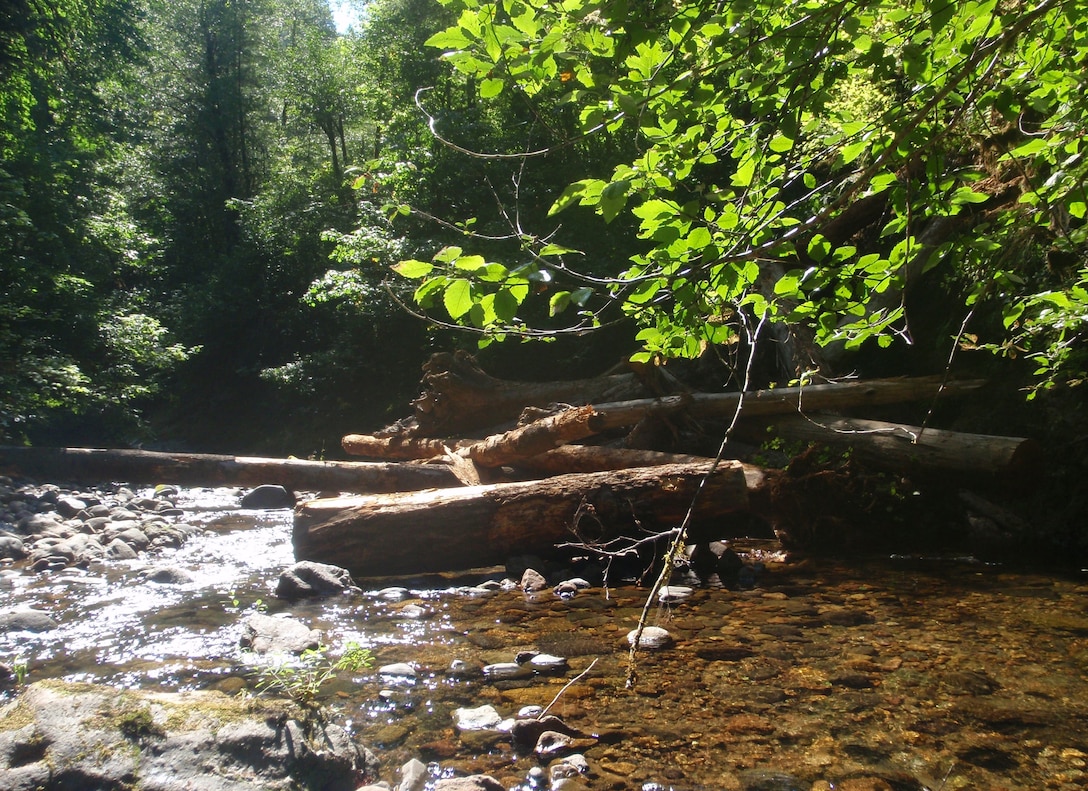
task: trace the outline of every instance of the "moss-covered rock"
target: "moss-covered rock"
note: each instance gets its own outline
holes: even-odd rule
[[[236,791],[313,789],[350,791],[376,773],[377,759],[340,727],[316,720],[312,713],[284,702],[234,698],[211,692],[165,693],[120,692],[106,687],[46,680],[27,687],[18,698],[0,709],[0,787],[13,791],[82,788],[153,791]]]

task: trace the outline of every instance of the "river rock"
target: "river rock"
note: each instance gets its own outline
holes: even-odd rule
[[[18,560],[26,557],[27,553],[23,542],[19,537],[9,533],[2,533],[0,536],[0,559]]]
[[[506,791],[505,787],[491,776],[487,775],[474,775],[466,777],[438,779],[434,786],[435,791]]]
[[[658,593],[658,598],[661,603],[676,603],[690,598],[693,594],[693,588],[687,586],[677,585],[669,585],[661,587]]]
[[[493,681],[526,678],[532,676],[532,669],[514,662],[504,662],[491,664],[484,666],[483,671],[485,678]]]
[[[426,765],[418,759],[412,758],[403,765],[400,771],[401,781],[398,787],[398,791],[422,791],[426,783],[430,776]]]
[[[181,585],[193,582],[193,577],[191,573],[184,569],[177,567],[169,566],[149,570],[142,575],[147,581],[166,585]]]
[[[527,751],[534,749],[538,743],[542,734],[548,731],[559,733],[578,739],[585,738],[585,734],[565,723],[557,717],[552,715],[548,715],[536,719],[528,720],[516,720],[512,723],[510,731],[513,744],[518,750]]]
[[[463,731],[484,730],[497,728],[502,721],[502,717],[493,706],[485,704],[474,708],[458,708],[454,710],[453,716],[457,729]]]
[[[358,590],[348,571],[338,566],[310,561],[300,561],[280,574],[275,593],[278,597],[286,599],[295,599],[313,596],[326,596]]]
[[[547,587],[547,580],[541,573],[531,568],[527,568],[522,575],[520,584],[523,591],[528,592],[537,592]]]
[[[293,508],[297,502],[295,496],[284,487],[279,485],[264,484],[255,488],[242,497],[240,507],[244,509],[257,509],[266,510],[286,508]]]
[[[260,613],[249,615],[244,624],[240,643],[242,647],[260,654],[272,653],[299,654],[306,650],[317,649],[320,645],[320,632],[309,628],[299,621],[288,618],[268,616]]]
[[[672,643],[672,638],[669,632],[663,628],[654,626],[646,626],[642,631],[641,635],[638,640],[638,648],[653,650],[665,648]],[[626,637],[628,645],[634,645],[636,638],[637,630],[631,630]]]
[[[339,726],[311,718],[283,701],[243,700],[212,692],[148,693],[56,681],[34,683],[0,711],[0,720],[20,725],[0,731],[0,787],[11,791],[139,788],[163,791],[185,788],[194,791],[286,791],[304,787],[348,791],[376,777],[377,759]]]
[[[384,665],[378,669],[379,675],[396,680],[415,681],[418,674],[416,669],[412,664],[402,662]]]
[[[24,631],[35,632],[44,632],[57,628],[58,623],[46,613],[31,609],[23,610],[10,610],[6,612],[0,612],[0,632]]]
[[[120,538],[114,538],[106,545],[106,553],[108,557],[114,560],[130,560],[138,558],[137,552]]]

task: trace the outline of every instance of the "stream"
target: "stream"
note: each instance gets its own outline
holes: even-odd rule
[[[736,542],[734,548],[761,571],[749,589],[696,589],[689,599],[655,607],[650,623],[668,629],[673,643],[660,650],[639,652],[635,687],[627,690],[627,634],[637,623],[647,592],[635,586],[584,589],[569,598],[480,582],[503,580],[502,570],[411,580],[360,581],[363,593],[288,604],[273,595],[279,573],[293,563],[290,510],[240,511],[236,489],[183,489],[177,504],[201,531],[178,549],[36,574],[23,561],[0,565],[0,600],[6,609],[30,607],[46,612],[60,625],[50,631],[0,633],[0,661],[26,660],[27,682],[53,677],[138,689],[254,691],[255,677],[237,645],[248,614],[288,615],[322,632],[331,657],[352,641],[371,650],[375,664],[359,674],[342,673],[322,688],[320,701],[382,759],[382,778],[395,786],[400,766],[413,757],[429,765],[433,777],[488,773],[509,789],[546,789],[549,759],[517,752],[502,728],[457,729],[455,711],[489,705],[506,718],[526,706],[542,706],[585,734],[587,772],[568,788],[715,791],[906,791],[910,789],[1079,789],[1088,786],[1088,576],[1021,573],[963,558],[791,559],[774,542]],[[485,679],[480,667],[510,661],[527,649],[564,657],[566,668],[502,680]],[[184,568],[192,581],[172,585],[147,581],[148,568]],[[398,662],[413,665],[415,675],[383,675],[378,669]]]

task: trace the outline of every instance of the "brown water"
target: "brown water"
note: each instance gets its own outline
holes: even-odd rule
[[[453,710],[490,704],[508,718],[524,705],[547,706],[574,676],[585,674],[559,695],[550,712],[592,737],[584,751],[591,772],[580,780],[589,789],[918,789],[1071,789],[1088,787],[1088,579],[1021,573],[952,560],[789,561],[763,543],[741,547],[767,564],[754,590],[697,590],[690,600],[654,611],[652,622],[669,630],[676,642],[665,650],[638,654],[638,684],[626,689],[626,634],[636,624],[646,591],[633,587],[590,589],[570,599],[436,583],[397,595],[373,590],[359,596],[289,605],[271,597],[278,572],[291,562],[289,513],[233,514],[212,511],[202,517],[209,531],[173,554],[142,561],[142,565],[178,565],[195,574],[191,585],[165,586],[139,581],[140,563],[37,576],[9,567],[0,578],[0,601],[47,610],[62,625],[51,633],[0,636],[0,661],[25,657],[32,679],[61,677],[134,687],[239,689],[255,682],[237,648],[241,620],[257,608],[292,616],[323,630],[331,655],[353,640],[375,652],[375,669],[328,684],[322,700],[383,759],[383,779],[396,784],[398,766],[413,756],[433,765],[435,775],[479,771],[528,790],[530,769],[548,761],[516,753],[502,730],[457,732]],[[473,667],[509,660],[525,648],[566,656],[571,667],[563,673],[499,682],[450,674],[450,663],[459,659]],[[378,665],[413,662],[419,674],[411,684],[379,676]]]

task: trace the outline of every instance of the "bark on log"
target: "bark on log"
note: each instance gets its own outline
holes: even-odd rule
[[[341,441],[342,448],[347,454],[360,457],[393,461],[423,460],[445,455],[446,448],[453,450],[472,443],[466,440],[448,440],[420,437],[407,437],[395,436],[391,437],[357,434],[344,435]]]
[[[655,451],[573,444],[560,447],[517,462],[514,466],[520,471],[531,473],[537,477],[575,473],[582,473],[676,464],[709,464],[711,459],[694,455],[665,453]]]
[[[458,486],[459,482],[449,469],[438,465],[319,461],[112,449],[0,447],[0,473],[75,483],[96,483],[110,480],[142,484],[175,483],[194,485],[230,485],[253,486],[264,484],[279,484],[293,490],[359,492],[389,492]]]
[[[678,526],[709,464],[688,464],[597,473],[562,475],[540,481],[485,485],[446,490],[309,501],[296,509],[293,537],[296,559],[335,563],[359,577],[412,574],[500,565],[513,555],[535,553],[550,554],[557,544],[568,542],[603,542],[622,535],[645,537],[645,531],[667,530]],[[729,515],[749,508],[748,486],[743,465],[724,461],[709,479],[699,498],[691,540],[730,537]]]
[[[1032,439],[964,433],[878,421],[830,416],[810,415],[811,420],[798,416],[779,420],[774,424],[777,435],[790,439],[804,440],[851,447],[855,457],[881,468],[907,472],[937,474],[949,472],[1004,476],[1018,480],[1026,480],[1041,469],[1043,458],[1041,446]]]
[[[414,413],[412,418],[384,429],[380,435],[415,437],[422,436],[437,437],[468,434],[504,423],[515,421],[525,406],[545,407],[553,403],[585,404],[600,400],[629,398],[650,394],[636,373],[599,376],[592,379],[537,383],[505,381],[486,374],[469,354],[435,354],[424,364],[423,393],[412,402]]]

